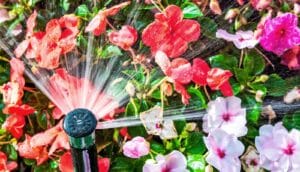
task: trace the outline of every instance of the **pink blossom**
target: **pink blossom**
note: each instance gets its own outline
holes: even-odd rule
[[[235,46],[239,49],[250,48],[254,48],[258,42],[259,41],[255,38],[254,33],[253,31],[241,31],[241,30],[236,32],[236,34],[231,34],[226,31],[227,30],[220,29],[218,31],[217,29],[216,36],[217,38],[221,38],[226,40],[230,42],[233,42]]]
[[[244,149],[244,146],[235,136],[231,135],[220,129],[217,129],[213,131],[206,137],[204,139],[205,144],[208,150],[208,155],[206,159],[206,161],[217,169],[223,172],[240,172],[241,167],[241,163],[239,159],[239,156],[243,153]]]
[[[293,48],[288,50],[285,52],[284,53],[281,57],[281,64],[288,66],[289,69],[292,70],[299,70],[300,68],[300,47],[299,45],[294,47]]]
[[[232,96],[231,97],[223,98],[224,97],[219,97],[215,100],[208,103],[207,113],[203,118],[203,130],[208,133],[209,133],[218,128],[219,128],[225,131],[229,134],[233,134],[237,137],[243,136],[247,134],[246,119],[246,109],[241,107],[241,102],[240,98]]]
[[[279,171],[283,172],[292,171],[300,171],[300,131],[293,129],[289,132],[282,126],[282,123],[278,123],[274,126],[270,125],[265,125],[259,128],[259,136],[255,138],[255,144],[260,155],[260,160],[261,166],[268,170],[273,171]]]
[[[278,55],[282,54],[287,50],[295,46],[300,44],[300,30],[297,25],[298,25],[298,17],[295,15],[291,13],[287,13],[272,19],[267,19],[264,25],[260,41],[260,44],[265,50],[270,51]]]
[[[184,155],[180,152],[175,150],[176,151],[173,151],[169,154],[165,156],[161,155],[159,155],[156,157],[156,161],[152,160],[147,160],[143,167],[143,172],[187,172],[188,170],[186,169],[187,165],[187,161]]]
[[[11,18],[8,13],[6,9],[0,9],[0,23],[2,23],[11,19]]]
[[[121,30],[117,31],[113,31],[109,33],[109,39],[111,43],[120,47],[125,50],[131,49],[130,48],[136,41],[138,37],[138,34],[135,28],[129,25],[124,25],[126,26],[122,26]]]
[[[138,136],[129,141],[124,144],[123,149],[123,154],[128,157],[133,158],[139,158],[148,154],[149,154],[150,148],[150,144],[142,137],[140,137]]]
[[[252,7],[259,11],[261,11],[265,9],[270,6],[270,5],[272,2],[272,0],[250,0]]]

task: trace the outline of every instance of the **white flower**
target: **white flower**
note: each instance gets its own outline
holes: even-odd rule
[[[244,146],[235,136],[231,135],[220,129],[217,129],[209,133],[208,137],[205,137],[204,140],[206,146],[208,150],[208,157],[207,155],[206,161],[220,171],[225,172],[240,172],[241,167],[241,163],[239,159],[239,156],[243,153],[244,149]]]
[[[268,170],[272,171],[289,172],[295,172],[300,171],[300,133],[297,129],[292,129],[289,133],[282,125],[282,123],[278,123],[274,126],[270,125],[265,125],[260,128],[259,132],[259,136],[255,138],[255,144],[260,154],[260,160],[261,166]]]
[[[241,100],[237,97],[233,96],[225,98],[219,97],[215,100],[208,103],[207,113],[203,118],[203,130],[208,133],[209,133],[217,128],[219,128],[225,131],[229,134],[232,134],[238,137],[243,136],[247,134],[246,119],[246,109],[241,107]]]
[[[225,30],[219,29],[218,31],[217,29],[216,36],[217,38],[221,38],[226,40],[230,42],[233,42],[235,46],[239,49],[249,48],[253,48],[257,45],[258,41],[255,37],[253,31],[237,31],[236,34],[231,34],[229,33]]]

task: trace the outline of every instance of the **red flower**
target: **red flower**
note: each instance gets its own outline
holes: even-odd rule
[[[25,125],[25,121],[24,116],[14,115],[10,115],[6,120],[4,124],[3,123],[3,128],[5,128],[14,138],[19,139],[23,134],[23,128]]]
[[[288,66],[290,70],[299,70],[300,68],[300,46],[296,46],[291,49],[285,52],[281,57],[281,64]]]
[[[232,96],[233,94],[233,92],[231,86],[229,82],[229,78],[233,75],[232,74],[230,71],[221,69],[219,68],[213,68],[208,72],[207,81],[207,82],[209,86],[212,90],[220,90],[224,96]]]
[[[61,156],[59,164],[59,169],[64,172],[74,172],[74,170],[72,162],[72,157],[70,152],[66,152]],[[108,172],[110,167],[110,160],[107,158],[98,158],[98,166],[99,172]]]
[[[64,113],[57,107],[55,107],[52,112],[52,117],[55,119],[60,119],[63,115],[64,117]]]
[[[210,68],[207,63],[203,60],[199,58],[195,58],[193,61],[192,71],[193,75],[193,77],[192,81],[201,86],[203,86],[207,85],[207,73],[209,72]]]
[[[42,146],[38,147],[32,147],[30,143],[31,141],[31,137],[29,135],[25,135],[25,140],[23,142],[19,143],[18,144],[18,151],[20,156],[26,158],[31,159],[35,159],[37,161],[37,165],[39,165],[46,161],[48,159],[48,155],[47,148]]]
[[[34,36],[33,30],[36,25],[36,23],[35,21],[37,16],[37,12],[35,10],[28,19],[26,23],[27,28],[26,35],[26,36],[25,40],[20,43],[17,47],[14,52],[17,58],[20,58],[24,53],[29,46],[31,41],[32,36]]]
[[[126,127],[122,128],[119,130],[119,132],[122,137],[127,137],[125,138],[130,139],[133,138],[129,135],[128,131],[128,128]]]
[[[33,147],[39,147],[44,146],[51,145],[50,149],[48,154],[51,155],[58,149],[63,148],[67,150],[71,149],[70,148],[68,136],[66,134],[63,130],[62,127],[62,119],[57,125],[49,129],[44,132],[39,133],[34,135],[31,139],[30,144]]]
[[[134,27],[127,25],[123,26],[122,26],[121,30],[117,31],[113,31],[110,33],[109,34],[109,39],[111,43],[120,47],[125,50],[127,50],[136,42],[138,35],[138,34]]]
[[[10,80],[11,82],[15,82],[19,83],[19,85],[23,88],[25,85],[25,80],[23,76],[25,68],[24,65],[24,63],[20,60],[16,58],[12,58],[10,61]]]
[[[5,108],[7,113],[11,115],[26,116],[34,113],[35,111],[36,110],[32,107],[26,104],[20,105],[14,104],[10,104]]]
[[[183,19],[183,15],[182,11],[179,7],[174,5],[170,5],[165,9],[164,13],[159,13],[155,14],[155,21],[149,25],[145,28],[142,34],[142,38],[143,42],[151,48],[152,54],[156,54],[158,50],[165,52],[167,56],[172,58],[177,57],[181,55],[186,51],[188,47],[188,43],[195,41],[199,38],[200,34],[200,27],[199,23],[193,20],[189,20]]]
[[[7,157],[5,153],[0,151],[0,171],[2,172],[11,171],[16,169],[18,165],[17,163],[13,161],[7,162]]]
[[[192,68],[190,63],[185,59],[181,58],[176,58],[171,63],[169,59],[167,56],[164,52],[159,51],[156,53],[155,60],[156,62],[160,67],[165,74],[165,75],[169,77],[174,84],[174,88],[176,92],[180,93],[182,96],[182,101],[185,105],[189,103],[190,96],[185,89],[183,85],[190,83],[192,79]]]
[[[108,9],[100,11],[98,13],[89,23],[87,27],[85,28],[85,32],[93,32],[94,35],[97,36],[101,35],[104,31],[105,32],[107,24],[107,17],[109,16],[113,16],[117,14],[121,8],[122,8],[130,4],[130,1],[128,1],[114,6]]]
[[[4,104],[20,104],[23,94],[23,88],[18,84],[20,83],[14,82],[8,82],[0,87],[0,91],[3,95],[3,100]]]

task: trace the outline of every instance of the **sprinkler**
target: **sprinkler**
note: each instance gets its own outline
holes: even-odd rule
[[[97,121],[94,114],[90,111],[86,109],[75,109],[66,115],[63,123],[63,127],[66,133],[68,134],[71,146],[72,160],[75,172],[98,172],[97,157],[97,151],[95,143],[95,132]]]

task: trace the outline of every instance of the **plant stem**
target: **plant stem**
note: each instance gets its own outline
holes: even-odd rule
[[[164,77],[161,81],[152,87],[151,89],[147,94],[147,96],[149,96],[162,84],[167,78],[168,77]]]
[[[204,93],[205,91],[206,96],[210,102],[211,100],[211,98],[209,94],[206,86],[202,87],[204,88]]]
[[[6,62],[10,62],[8,59],[2,56],[0,56],[0,60]]]

